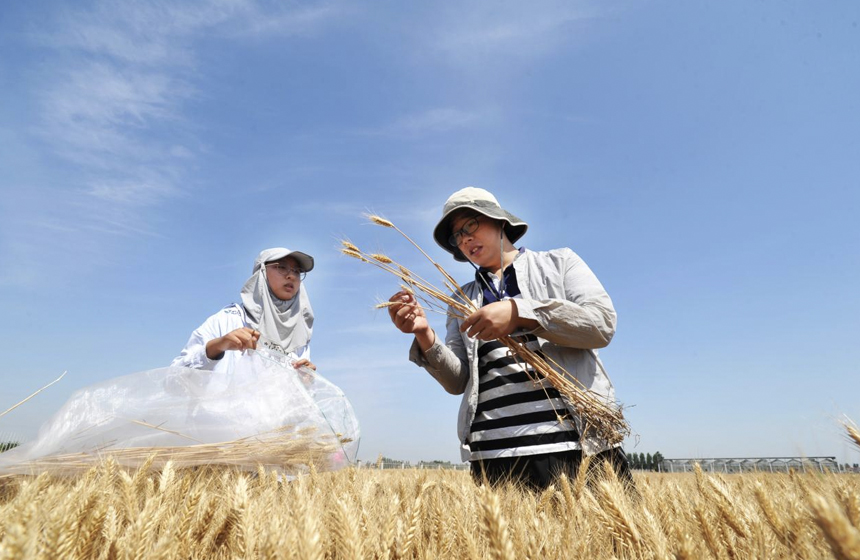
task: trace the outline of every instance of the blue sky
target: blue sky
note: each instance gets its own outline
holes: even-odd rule
[[[429,273],[419,255],[389,230],[367,224],[361,213],[373,211],[395,221],[463,282],[471,272],[434,245],[430,234],[448,194],[468,185],[486,188],[531,226],[522,243],[533,250],[569,246],[583,257],[606,287],[619,312],[618,334],[601,354],[636,436],[625,448],[672,457],[835,455],[840,462],[860,462],[837,421],[844,414],[860,421],[860,226],[860,6],[855,2],[406,2],[146,1],[134,2],[7,2],[0,11],[0,298],[6,318],[1,327],[3,410],[68,370],[64,380],[0,420],[0,432],[28,437],[74,390],[111,377],[167,365],[206,316],[235,300],[258,251],[271,245],[300,249],[314,255],[318,265],[306,282],[316,315],[312,355],[320,370],[350,396],[364,430],[360,458],[459,459],[455,418],[459,401],[406,359],[409,342],[372,306],[398,289],[393,278],[336,252],[342,236]]]

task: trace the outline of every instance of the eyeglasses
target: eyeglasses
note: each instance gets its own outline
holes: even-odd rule
[[[449,244],[454,247],[458,247],[461,242],[463,237],[473,234],[479,228],[479,220],[477,217],[473,217],[465,222],[459,230],[452,232],[451,236],[448,239]]]
[[[297,268],[292,267],[279,263],[275,263],[273,264],[267,264],[266,267],[274,270],[284,277],[288,277],[289,275],[293,275],[300,279],[300,280],[304,280],[307,273]]]

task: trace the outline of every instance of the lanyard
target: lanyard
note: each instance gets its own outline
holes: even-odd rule
[[[502,271],[500,280],[499,281],[499,286],[497,289],[492,277],[488,279],[491,273],[482,271],[478,272],[485,286],[496,299],[496,301],[501,301],[509,297],[506,290],[505,271]]]

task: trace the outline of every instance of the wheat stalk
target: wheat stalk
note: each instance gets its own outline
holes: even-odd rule
[[[846,430],[848,440],[860,449],[860,430],[857,426],[853,421],[846,417],[843,421],[843,425]]]
[[[178,446],[103,449],[88,453],[82,452],[49,456],[5,468],[0,478],[37,472],[61,472],[72,473],[90,469],[105,455],[110,455],[119,463],[125,466],[143,465],[136,475],[135,486],[139,484],[148,468],[155,463],[160,467],[171,461],[177,466],[202,466],[216,464],[243,466],[255,466],[259,464],[273,465],[290,470],[297,470],[304,466],[324,465],[327,459],[337,448],[337,438],[317,435],[314,428],[305,428],[298,430],[286,426],[268,432],[225,442]]]
[[[771,500],[767,494],[761,482],[756,482],[754,494],[763,512],[768,524],[781,543],[786,546],[790,546],[789,532],[785,524],[775,508]]]
[[[486,485],[483,489],[483,495],[481,500],[482,520],[481,528],[488,542],[490,557],[494,560],[514,560],[516,556],[509,534],[507,523],[502,513],[500,501],[496,492]]]
[[[402,548],[402,555],[408,558],[411,554],[421,525],[422,515],[423,496],[427,485],[423,485],[417,494],[415,499],[410,508],[409,523],[404,536]]]
[[[721,542],[714,533],[712,523],[708,518],[702,502],[698,502],[694,507],[695,517],[698,523],[699,528],[709,549],[716,559],[724,558],[723,549]]]
[[[58,378],[39,389],[21,401],[6,410],[0,414],[0,418],[1,417],[30,400],[41,392],[58,382],[66,375],[67,371],[64,371]]]
[[[348,500],[339,498],[335,503],[332,518],[332,535],[341,553],[344,558],[354,558],[359,559],[364,557],[363,539],[358,520],[356,517],[354,504]]]
[[[810,506],[814,514],[815,521],[823,532],[835,557],[841,560],[860,560],[860,530],[852,526],[850,522],[841,510],[836,507],[822,496],[814,493],[810,498]]]
[[[305,477],[300,477],[297,488],[298,498],[297,512],[298,548],[299,557],[311,560],[323,560],[325,553],[323,549],[320,522],[320,516],[315,497],[307,488]]]
[[[622,492],[616,480],[614,485],[609,481],[603,480],[597,483],[597,495],[600,499],[600,511],[607,519],[612,532],[618,536],[620,544],[638,555],[641,551],[642,539],[629,511],[629,507],[623,499],[623,490]]]

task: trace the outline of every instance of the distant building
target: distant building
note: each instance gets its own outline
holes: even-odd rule
[[[744,472],[787,472],[791,470],[799,472],[813,471],[824,472],[841,472],[835,457],[762,457],[760,458],[717,458],[663,459],[659,466],[660,472],[693,472],[695,464],[699,464],[702,470],[706,472],[737,473]]]

